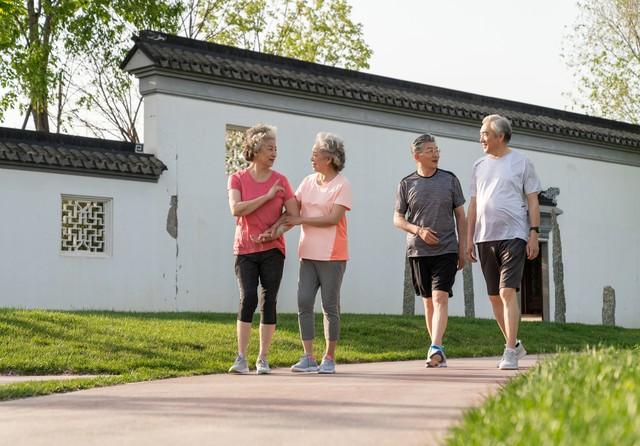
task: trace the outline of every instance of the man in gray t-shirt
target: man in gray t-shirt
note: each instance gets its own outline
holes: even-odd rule
[[[432,135],[425,134],[418,137],[412,144],[412,153],[416,166],[416,171],[401,180],[397,190],[393,225],[407,232],[407,251],[415,293],[423,298],[426,324],[431,341],[427,359],[426,367],[446,367],[446,358],[442,341],[448,320],[448,300],[452,295],[452,288],[457,270],[463,269],[464,263],[464,236],[465,232],[464,199],[459,181],[453,173],[438,168],[440,152]]]
[[[475,162],[472,173],[468,217],[467,240],[467,255],[472,262],[476,261],[475,248],[477,244],[481,266],[495,317],[506,341],[503,357],[498,366],[501,369],[518,369],[518,359],[527,353],[517,337],[520,314],[516,294],[521,284],[525,258],[534,259],[538,254],[538,235],[540,219],[538,197],[541,187],[533,165],[530,160],[520,153],[508,147],[512,131],[510,121],[499,115],[491,115],[484,118],[480,134],[480,141],[486,155]]]

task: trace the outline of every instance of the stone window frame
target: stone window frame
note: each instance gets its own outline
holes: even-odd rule
[[[59,255],[66,257],[103,258],[108,258],[112,257],[113,251],[113,197],[105,197],[73,194],[60,194],[59,211],[58,222],[59,220],[59,233],[58,249]],[[63,205],[66,200],[91,201],[104,203],[104,247],[102,252],[95,252],[83,250],[68,251],[62,249],[63,221]]]

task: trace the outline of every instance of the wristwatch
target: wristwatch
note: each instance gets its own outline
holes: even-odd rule
[[[539,227],[537,226],[533,226],[529,228],[529,231],[535,231],[537,233],[541,232],[539,231]]]

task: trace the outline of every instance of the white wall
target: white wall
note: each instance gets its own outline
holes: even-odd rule
[[[558,218],[561,234],[565,282],[567,321],[599,324],[602,320],[602,293],[605,286],[610,285],[616,290],[616,324],[628,327],[640,327],[640,308],[637,304],[640,293],[640,236],[637,229],[640,218],[640,197],[636,191],[640,190],[640,168],[533,152],[527,152],[528,156],[533,160],[545,186],[559,186],[558,206],[565,212]],[[550,306],[553,312],[553,299]]]
[[[224,165],[224,133],[226,124],[250,126],[260,121],[278,126],[278,159],[274,168],[286,175],[294,187],[310,172],[309,155],[317,131],[338,133],[346,141],[347,161],[343,174],[351,180],[354,191],[354,208],[348,214],[351,257],[343,285],[342,310],[346,312],[373,313],[400,313],[402,308],[404,234],[393,227],[392,222],[395,189],[400,179],[415,169],[407,147],[415,133],[258,109],[169,96],[154,95],[156,102],[152,112],[162,130],[161,145],[180,148],[177,167],[179,206],[178,308],[182,309],[236,311],[238,295],[233,269],[232,245],[234,222],[227,205]],[[544,188],[555,186],[561,190],[557,205],[565,212],[559,219],[562,236],[568,321],[599,323],[601,319],[602,287],[609,284],[617,290],[617,324],[627,326],[640,326],[640,316],[632,303],[638,298],[640,262],[638,249],[628,249],[640,245],[635,227],[640,215],[639,198],[631,192],[640,188],[640,176],[637,168],[527,150],[522,150],[536,165]],[[453,171],[459,177],[467,198],[472,163],[483,154],[477,142],[442,137],[438,142],[442,150],[441,168]],[[299,232],[294,230],[287,234],[288,255],[279,298],[279,311],[294,312],[297,275],[296,249]],[[491,317],[491,310],[478,264],[473,266],[477,317]],[[450,308],[452,314],[464,315],[461,272],[457,279]],[[553,315],[553,270],[550,274],[550,308]],[[181,116],[189,116],[179,125],[169,125]],[[519,147],[517,135],[512,146]],[[425,131],[430,131],[429,123],[425,122]]]
[[[68,175],[5,169],[0,169],[0,201],[3,210],[2,229],[0,233],[0,270],[3,278],[0,282],[0,302],[3,307],[65,309],[173,310],[170,274],[172,269],[168,258],[162,251],[163,240],[169,238],[164,228],[168,206],[158,201],[158,184]],[[104,197],[113,199],[112,256],[105,258],[71,257],[60,254],[61,216],[61,194]]]
[[[316,132],[327,131],[339,134],[346,141],[347,161],[344,175],[351,180],[354,192],[354,208],[348,215],[351,258],[343,283],[342,312],[400,314],[402,307],[405,235],[392,225],[395,190],[399,181],[415,169],[408,146],[417,133],[155,93],[145,97],[145,151],[156,154],[168,167],[157,184],[122,180],[0,169],[0,201],[5,216],[0,233],[0,267],[4,274],[0,287],[0,305],[9,307],[167,311],[205,311],[236,312],[238,303],[232,248],[235,221],[228,210],[224,158],[225,124],[249,126],[261,121],[278,127],[278,159],[274,168],[287,176],[294,187],[311,171],[309,157]],[[602,288],[608,284],[616,289],[618,326],[640,327],[639,296],[640,282],[640,239],[637,228],[640,219],[639,168],[523,149],[534,162],[544,187],[559,187],[558,207],[565,212],[559,218],[562,237],[568,322],[601,323]],[[60,256],[60,194],[113,197],[113,254],[108,259]],[[441,167],[457,174],[467,198],[472,163],[483,154],[478,142],[440,136]],[[296,312],[298,228],[286,234],[288,254],[279,299],[280,312]],[[477,317],[492,317],[479,265],[473,265]],[[178,195],[178,237],[175,241],[165,230],[171,195]],[[451,314],[464,315],[462,273],[458,274],[450,307]],[[550,269],[550,309],[553,316],[554,303],[553,273]],[[433,131],[444,124],[425,121],[423,131]],[[554,142],[540,139],[539,144],[548,148]],[[422,313],[421,302],[416,299],[416,311]],[[366,113],[360,111],[359,119],[366,122]],[[513,146],[518,148],[518,135],[514,137]]]

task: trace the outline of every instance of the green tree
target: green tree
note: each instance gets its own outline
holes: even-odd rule
[[[353,69],[367,68],[372,52],[363,40],[362,25],[353,23],[350,18],[351,8],[344,0],[318,0],[310,2],[287,0],[183,0],[183,13],[177,24],[179,34],[191,38],[210,41],[273,54]],[[100,137],[108,135],[139,143],[138,121],[143,100],[134,86],[132,78],[119,69],[119,63],[130,46],[129,42],[123,39],[119,47],[112,45],[103,51],[95,51],[83,61],[84,71],[91,74],[89,84],[77,88],[82,96],[70,113],[74,122],[79,122]],[[97,111],[100,116],[86,114],[88,110]]]
[[[139,143],[138,121],[143,100],[133,85],[132,77],[120,70],[119,63],[131,45],[128,37],[140,29],[152,29],[249,49],[352,69],[367,68],[372,52],[363,39],[361,26],[350,19],[351,8],[345,0],[181,0],[164,1],[142,0],[43,0],[35,6],[33,0],[24,2],[1,0],[2,10],[0,14],[0,85],[8,91],[0,102],[0,114],[9,107],[15,107],[19,97],[27,99],[21,108],[32,114],[37,130],[48,130],[50,121],[55,123],[56,131],[78,125],[85,126],[100,138],[108,135]],[[49,106],[56,104],[54,119],[49,117]]]
[[[588,113],[612,119],[616,119],[638,124],[640,120],[640,0],[581,0],[578,4],[580,13],[571,36],[567,37],[563,56],[574,71],[578,83],[577,94],[573,96],[575,103]]]
[[[302,60],[353,69],[366,69],[373,50],[363,40],[362,24],[354,23],[350,17],[352,7],[344,0],[315,0],[311,1],[295,0],[188,0],[180,27],[181,31],[185,36],[272,54],[296,58]]]
[[[92,53],[78,63],[78,69],[82,74],[81,79],[86,79],[84,83],[74,81],[74,91],[76,98],[64,114],[65,124],[77,126],[79,124],[86,128],[95,135],[102,138],[111,137],[137,143],[141,140],[138,128],[138,119],[142,110],[142,98],[134,84],[132,76],[120,69],[119,65],[131,45],[131,40],[123,39],[119,44],[106,47],[100,42],[96,42],[96,47],[100,49]]]
[[[0,101],[0,119],[7,108],[15,106],[18,98],[26,98],[27,115],[31,113],[37,130],[49,131],[49,108],[57,96],[60,110],[62,103],[63,79],[69,79],[69,68],[73,62],[95,53],[98,42],[102,48],[117,44],[129,29],[152,28],[175,29],[176,18],[182,12],[182,4],[173,2],[157,2],[153,0],[42,0],[10,1],[2,0],[0,19],[0,41],[2,52],[0,56],[0,76],[2,87],[8,91]]]

